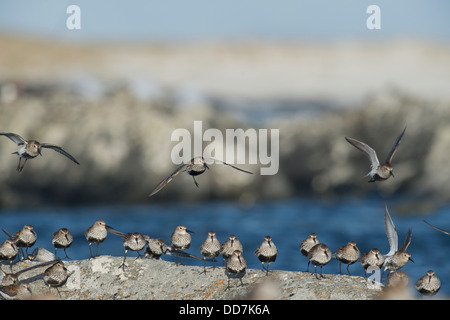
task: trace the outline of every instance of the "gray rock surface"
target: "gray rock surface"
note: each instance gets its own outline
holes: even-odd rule
[[[324,279],[317,280],[313,273],[272,270],[267,277],[263,270],[248,269],[244,277],[242,286],[238,279],[231,279],[229,288],[227,288],[227,278],[223,267],[218,260],[216,269],[207,264],[207,274],[202,273],[203,267],[184,265],[177,265],[172,262],[142,258],[128,257],[124,271],[119,267],[124,258],[105,255],[94,259],[84,260],[64,261],[67,268],[73,272],[66,284],[56,290],[55,288],[48,289],[44,283],[42,275],[46,267],[33,270],[18,277],[21,282],[28,282],[35,298],[40,299],[103,300],[232,300],[236,299],[301,300],[337,299],[365,300],[375,298],[379,290],[368,289],[365,279],[361,277],[342,275],[334,275],[326,274]],[[22,261],[13,265],[13,270],[17,271],[36,264],[38,262]],[[3,266],[4,271],[9,272],[9,267]]]

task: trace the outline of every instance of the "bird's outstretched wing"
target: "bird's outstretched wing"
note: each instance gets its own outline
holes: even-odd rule
[[[450,235],[450,232],[446,231],[435,226],[431,224],[424,220],[424,222],[433,228],[441,232],[442,232],[447,235]]]
[[[396,229],[394,224],[390,216],[389,212],[387,208],[387,204],[385,204],[385,219],[384,217],[385,223],[385,229],[386,233],[390,246],[390,251],[384,256],[392,256],[397,250],[398,252],[398,237]]]
[[[199,260],[203,260],[203,258],[198,257],[194,255],[187,253],[181,250],[176,249],[171,246],[167,246],[165,252],[163,252],[167,255],[177,255],[183,257],[191,258]],[[213,261],[212,259],[211,261]]]
[[[153,196],[155,194],[165,187],[168,183],[172,181],[174,177],[178,175],[178,174],[186,169],[191,163],[187,163],[180,166],[171,174],[166,178],[160,182],[148,196],[149,197]]]
[[[15,275],[19,275],[28,271],[30,271],[34,269],[50,265],[54,265],[56,263],[60,261],[61,260],[56,259],[54,260],[43,262],[39,264],[29,267],[25,269],[23,269],[15,273]]]
[[[411,242],[412,236],[412,230],[410,229],[409,228],[404,242],[402,246],[399,251],[405,252],[406,251],[408,247]]]
[[[6,136],[7,137],[11,140],[18,145],[22,145],[26,144],[26,140],[24,139],[20,136],[16,134],[12,133],[0,133],[0,135]]]
[[[397,138],[392,148],[386,158],[385,163],[387,164],[391,164],[392,159],[397,150],[401,140],[406,130],[406,125],[404,129],[402,132]]]
[[[60,147],[56,145],[46,143],[42,143],[40,144],[41,148],[46,148],[51,149],[62,154],[77,164],[80,165],[80,163],[71,155],[63,149]]]
[[[110,227],[106,227],[107,230],[112,233],[119,236],[124,237],[126,234],[122,232],[116,230]]]
[[[377,168],[379,165],[379,161],[376,153],[375,150],[366,144],[355,139],[349,137],[345,137],[346,140],[355,147],[361,151],[367,156],[370,161],[371,165],[371,169]]]
[[[204,159],[207,164],[211,164],[215,162],[230,166],[231,167],[242,172],[250,174],[254,174],[253,173],[242,169],[235,166],[227,163],[223,161],[216,159],[208,157],[204,157]]]
[[[9,232],[2,228],[3,231],[9,238],[14,240],[13,237]]]

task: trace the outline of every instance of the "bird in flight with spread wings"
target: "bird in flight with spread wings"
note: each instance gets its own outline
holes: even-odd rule
[[[195,185],[199,187],[195,177],[205,172],[209,167],[207,163],[212,163],[217,162],[231,167],[242,172],[249,174],[253,174],[254,173],[239,168],[227,163],[213,158],[209,158],[201,156],[197,156],[187,163],[180,166],[171,174],[166,178],[159,183],[149,195],[149,198],[155,194],[165,187],[168,183],[172,181],[174,177],[178,175],[179,173],[184,171],[193,177]]]
[[[387,180],[390,176],[394,177],[393,170],[391,163],[394,155],[406,130],[406,126],[403,131],[397,138],[392,148],[384,161],[381,165],[374,149],[362,142],[355,139],[348,137],[344,137],[347,141],[365,154],[369,159],[371,163],[371,171],[367,174],[371,179],[367,182],[371,182]]]
[[[59,146],[52,144],[45,143],[41,143],[35,140],[26,140],[17,134],[13,133],[0,133],[0,135],[5,136],[21,147],[17,151],[13,153],[19,155],[19,163],[17,169],[20,173],[23,169],[28,159],[33,159],[39,155],[43,156],[41,152],[43,148],[51,149],[65,156],[74,162],[79,165],[80,163],[71,155]],[[22,163],[22,159],[24,159],[23,165]]]

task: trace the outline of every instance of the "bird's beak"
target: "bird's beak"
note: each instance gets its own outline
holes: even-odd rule
[[[191,233],[195,233],[193,231],[186,229],[186,232]]]
[[[42,156],[41,149],[40,147],[38,150],[39,155]]]
[[[208,169],[210,169],[208,165],[207,165],[205,161],[204,166]]]
[[[395,177],[392,170],[391,169],[390,174],[392,177]]]
[[[416,263],[410,258],[407,259],[409,260],[414,263]]]

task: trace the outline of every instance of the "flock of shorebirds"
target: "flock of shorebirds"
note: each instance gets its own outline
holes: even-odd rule
[[[206,261],[215,263],[218,256],[222,255],[229,286],[231,278],[239,278],[241,283],[247,268],[247,263],[243,255],[243,246],[235,235],[230,235],[227,241],[220,243],[214,231],[210,231],[200,248],[202,258],[185,252],[190,246],[192,232],[183,225],[177,226],[171,236],[169,246],[163,239],[154,239],[136,232],[132,233],[125,233],[118,231],[99,220],[86,230],[85,235],[89,245],[91,259],[97,257],[99,245],[106,239],[108,232],[122,237],[125,252],[123,262],[119,267],[124,269],[128,250],[136,252],[141,256],[140,251],[144,250],[146,257],[158,259],[164,254],[176,255],[176,263],[184,257],[203,260],[204,264],[203,273],[206,273]],[[18,279],[20,275],[30,270],[44,267],[43,280],[49,288],[58,288],[66,283],[71,274],[57,255],[57,249],[64,249],[65,258],[70,259],[65,250],[73,243],[73,237],[68,229],[62,228],[54,233],[51,241],[54,247],[54,253],[40,247],[35,249],[31,255],[27,250],[35,244],[37,236],[31,225],[26,225],[12,236],[7,230],[1,229],[9,236],[0,246],[0,261],[9,261],[11,273],[7,273],[0,268],[0,293],[4,298],[13,299],[28,297],[32,294],[27,283],[21,283]],[[300,253],[308,259],[307,273],[311,262],[314,266],[314,275],[319,280],[324,277],[321,269],[334,258],[339,262],[339,273],[342,273],[340,264],[346,264],[348,274],[350,275],[349,266],[359,260],[365,271],[365,276],[374,271],[383,269],[389,271],[384,288],[405,288],[408,284],[408,278],[405,273],[399,270],[410,261],[414,262],[407,250],[412,238],[412,229],[408,230],[403,244],[399,249],[397,231],[385,203],[385,229],[390,246],[390,251],[383,255],[376,247],[362,255],[354,241],[350,241],[333,253],[328,246],[318,240],[317,234],[312,233],[299,244]],[[352,138],[344,137],[349,143],[364,153],[370,161],[371,171],[366,175],[370,177],[369,182],[382,181],[394,176],[391,162],[406,131],[406,126],[394,144],[383,163],[379,162],[376,152],[369,145]],[[27,161],[41,155],[43,148],[51,149],[60,153],[79,165],[78,161],[61,147],[53,144],[41,143],[35,140],[27,140],[14,133],[0,133],[21,147],[14,153],[20,157],[17,171],[22,172]],[[195,185],[199,187],[195,177],[209,169],[208,163],[221,163],[248,174],[250,172],[221,161],[200,156],[192,159],[189,163],[183,164],[154,188],[149,197],[154,195],[166,186],[181,172],[186,172],[193,177]],[[266,236],[254,253],[262,264],[263,270],[269,275],[269,265],[276,260],[278,253],[277,247],[270,236]],[[440,290],[441,282],[433,270],[429,271],[417,281],[415,286],[421,295],[434,295]],[[17,258],[35,260],[42,263],[12,274],[12,262]],[[438,228],[424,221],[429,225],[439,231],[449,235],[447,231]],[[92,244],[96,244],[96,254],[92,254]],[[320,275],[316,272],[320,266]]]

